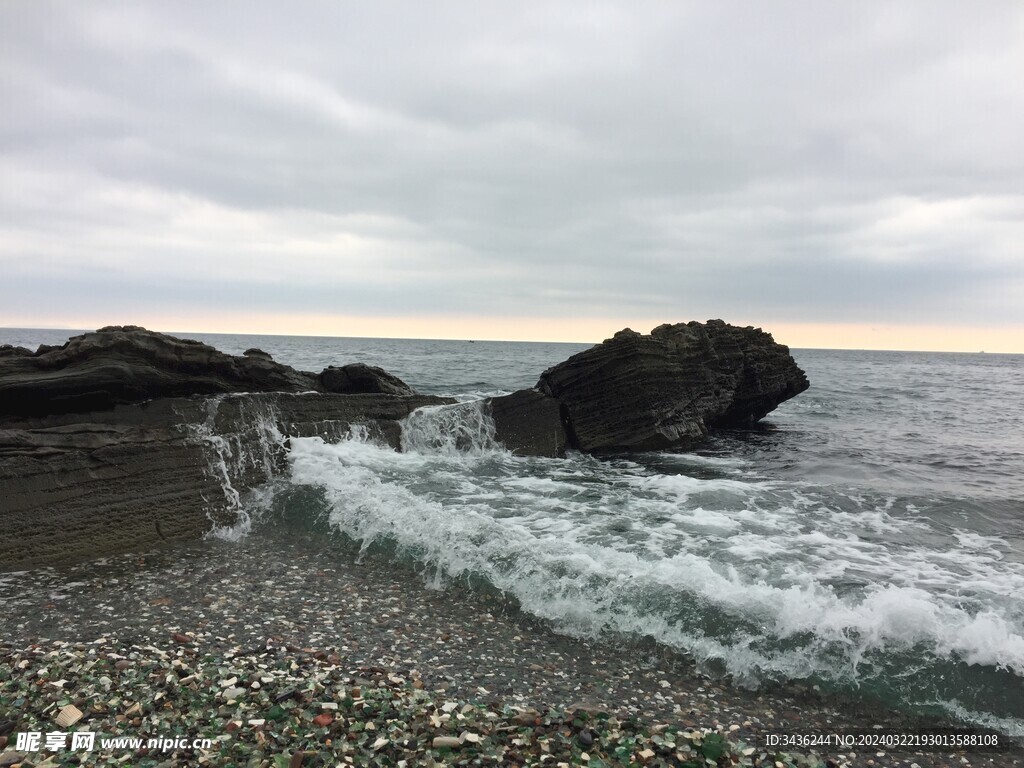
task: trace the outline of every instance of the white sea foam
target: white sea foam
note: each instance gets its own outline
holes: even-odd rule
[[[656,454],[661,461],[684,466],[708,466],[726,470],[750,468],[750,461],[741,457],[727,456],[717,456],[695,453],[663,452]]]
[[[500,447],[495,438],[495,428],[493,420],[487,415],[483,401],[473,400],[464,403],[424,407],[416,410],[404,420],[402,435],[402,448],[404,452],[428,453],[453,456],[465,453],[480,454],[496,450]]]
[[[985,551],[1001,559],[1003,556],[1001,549],[1005,546],[1005,542],[1000,538],[993,536],[985,536],[978,533],[956,530],[954,535],[962,548],[968,549]]]
[[[745,497],[757,491],[762,485],[737,480],[720,478],[710,479],[697,478],[686,475],[642,475],[634,477],[627,476],[626,481],[642,489],[646,489],[662,495],[684,501],[698,494],[727,493]]]
[[[994,716],[990,713],[977,711],[963,705],[957,699],[922,702],[930,706],[937,706],[949,712],[956,717],[964,721],[978,724],[1019,740],[1024,738],[1024,720]]]

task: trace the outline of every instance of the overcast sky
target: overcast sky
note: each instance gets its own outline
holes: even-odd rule
[[[599,340],[627,323],[645,331],[658,322],[714,318],[784,330],[794,346],[914,346],[915,332],[974,348],[1024,350],[1024,4],[1017,2],[620,2],[53,3],[9,0],[0,6],[0,325],[81,327],[134,322],[168,330]]]

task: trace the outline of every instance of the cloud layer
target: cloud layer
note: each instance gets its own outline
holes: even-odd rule
[[[587,317],[733,318],[758,322],[1024,327],[1024,91],[1015,83],[1024,68],[1024,6],[1007,0],[978,9],[959,3],[677,3],[306,3],[286,8],[277,3],[6,3],[0,9],[0,306],[0,322],[19,325],[149,310],[170,318],[226,311],[352,316],[556,318]]]

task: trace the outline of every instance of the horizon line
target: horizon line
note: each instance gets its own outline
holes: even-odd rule
[[[480,342],[505,343],[585,345],[598,345],[605,341],[578,341],[468,337],[428,336],[421,337],[403,336],[374,336],[318,334],[177,330],[156,330],[156,332],[181,338],[183,334],[194,334],[208,336],[238,336],[327,339],[347,339],[393,341],[447,341],[471,343]],[[1024,352],[1012,351],[996,351],[956,349],[920,349],[885,347],[832,346],[810,346],[785,344],[791,350],[821,351],[890,352],[940,354],[953,354],[1022,355]],[[76,333],[94,333],[98,328],[74,328],[55,325],[38,325],[34,326],[0,326],[0,330],[23,331],[64,331]],[[772,331],[765,331],[774,337]]]

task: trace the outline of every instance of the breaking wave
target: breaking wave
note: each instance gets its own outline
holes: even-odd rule
[[[979,711],[1024,734],[1024,598],[1024,567],[1002,559],[1009,545],[997,536],[979,536],[955,528],[942,533],[928,524],[927,500],[855,493],[838,498],[834,489],[793,482],[765,481],[740,459],[668,454],[601,460],[578,454],[563,460],[515,457],[498,445],[485,410],[473,402],[418,411],[403,423],[403,454],[377,444],[357,430],[336,444],[317,438],[291,439],[289,482],[318,489],[331,527],[367,547],[383,545],[417,561],[436,578],[484,580],[563,632],[594,637],[608,632],[648,637],[693,656],[707,671],[727,674],[740,684],[755,686],[767,680],[806,679],[835,690],[868,693],[896,703],[958,715]]]

